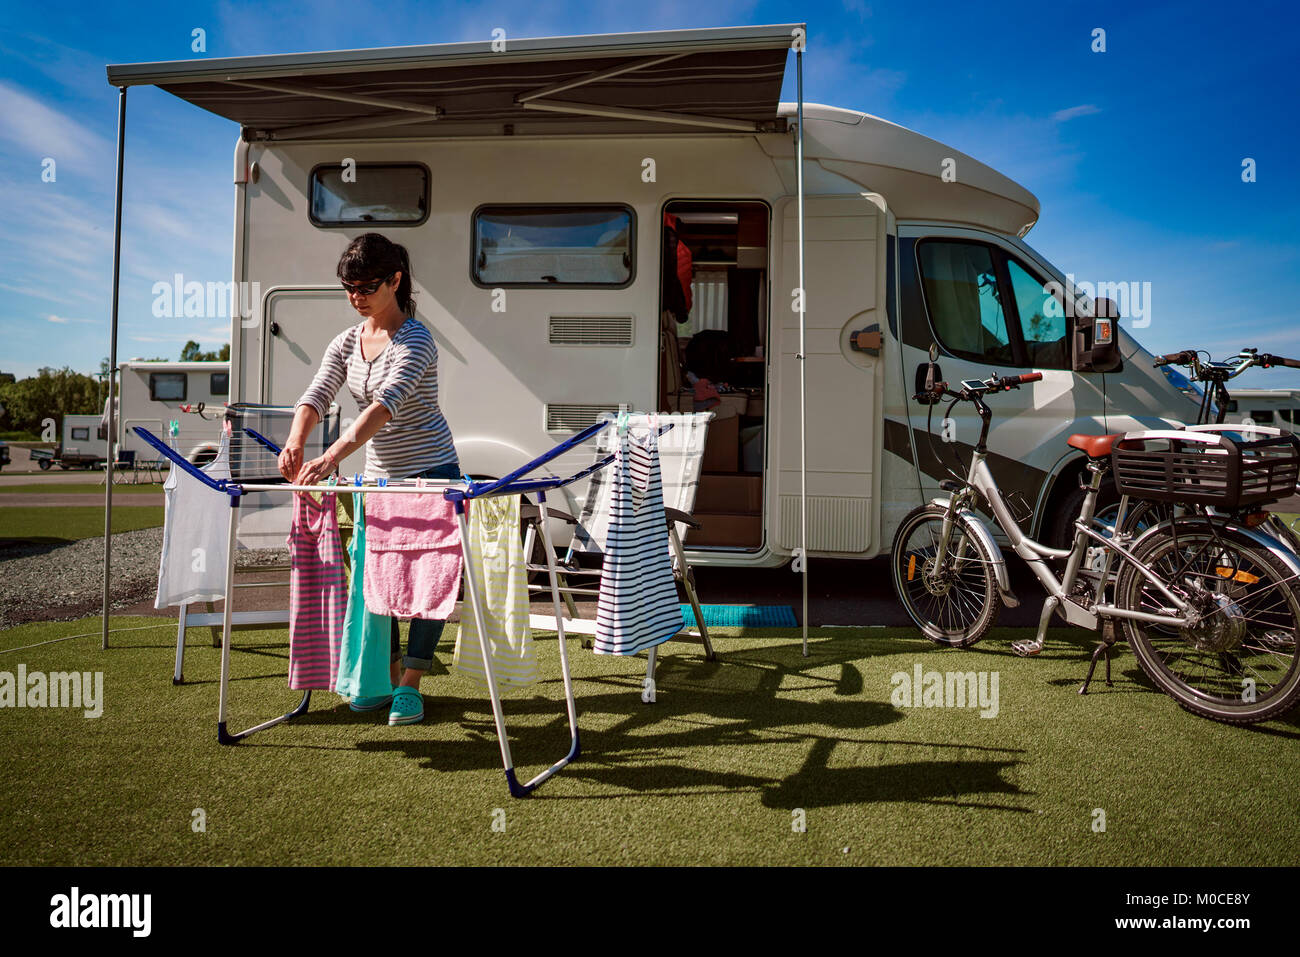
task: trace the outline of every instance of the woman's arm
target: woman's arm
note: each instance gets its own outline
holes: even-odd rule
[[[393,416],[380,402],[372,402],[334,444],[321,456],[303,465],[296,478],[295,484],[313,484],[334,472],[340,462],[354,451],[364,446]]]
[[[296,409],[289,436],[277,459],[277,467],[283,477],[291,483],[303,467],[303,450],[307,436],[320,420],[320,416],[310,404],[300,404]]]
[[[301,472],[303,465],[303,451],[307,438],[311,431],[321,420],[347,376],[346,358],[343,352],[343,343],[347,336],[346,332],[332,339],[323,356],[321,365],[309,387],[296,403],[294,419],[289,436],[277,460],[277,465],[284,479],[292,482]]]

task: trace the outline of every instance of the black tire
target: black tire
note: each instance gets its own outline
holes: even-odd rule
[[[1151,567],[1176,594],[1188,597],[1205,616],[1203,625],[1185,629],[1124,619],[1126,635],[1145,674],[1184,708],[1200,716],[1239,726],[1280,717],[1300,703],[1300,661],[1295,653],[1300,624],[1300,597],[1288,566],[1244,534],[1191,515],[1139,541],[1134,549],[1134,557]],[[1116,582],[1116,604],[1122,608],[1152,612],[1168,602],[1134,566],[1126,562]]]
[[[38,464],[39,468],[43,471],[48,471],[51,467],[52,463],[48,460],[39,460]]]
[[[1079,486],[1077,477],[1064,479],[1072,484],[1052,506],[1053,511],[1048,523],[1047,537],[1044,543],[1050,547],[1069,550],[1073,545],[1075,534],[1074,522],[1078,519],[1087,491]],[[1104,510],[1118,504],[1120,496],[1111,477],[1106,475],[1098,492],[1094,514],[1100,517]]]
[[[895,534],[891,554],[891,576],[896,594],[911,619],[931,642],[952,647],[968,647],[979,641],[996,619],[1003,603],[992,568],[993,556],[979,538],[968,534],[960,525],[954,527],[949,545],[949,561],[954,556],[964,560],[962,569],[941,571],[944,580],[927,582],[926,573],[931,572],[946,510],[936,505],[927,505],[914,510],[905,517]]]

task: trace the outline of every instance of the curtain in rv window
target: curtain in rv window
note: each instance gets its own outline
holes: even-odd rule
[[[927,241],[918,244],[917,258],[927,309],[936,336],[945,349],[960,357],[1006,365],[1012,364],[1013,355],[1005,312],[1001,302],[996,270],[990,249],[982,244]]]
[[[634,216],[629,206],[487,206],[478,208],[473,215],[472,277],[480,286],[627,286],[634,276],[633,259]]]
[[[150,393],[151,401],[184,401],[187,396],[187,373],[150,373],[149,377]]]
[[[310,174],[310,198],[309,219],[315,225],[325,227],[369,224],[418,225],[427,219],[429,207],[429,171],[421,164],[362,164],[346,170],[337,165],[317,166]]]

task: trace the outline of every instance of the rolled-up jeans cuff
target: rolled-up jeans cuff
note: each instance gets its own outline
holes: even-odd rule
[[[427,671],[431,669],[433,663],[431,659],[424,659],[412,657],[408,655],[402,658],[402,663],[405,668],[414,670]]]

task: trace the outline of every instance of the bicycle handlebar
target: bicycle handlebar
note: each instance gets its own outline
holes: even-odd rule
[[[1269,354],[1261,354],[1257,357],[1260,363],[1265,369],[1271,366],[1281,366],[1300,369],[1300,360],[1292,359],[1280,356]]]
[[[955,399],[971,400],[987,394],[1018,389],[1021,385],[1042,380],[1043,375],[1040,371],[1000,377],[994,375],[985,380],[966,380],[960,383],[960,391],[953,391],[947,381],[938,381],[930,388],[917,393],[912,397],[917,400],[941,398],[945,396]]]
[[[1160,367],[1168,364],[1185,365],[1189,364],[1196,359],[1197,355],[1196,350],[1185,350],[1178,352],[1165,354],[1157,357],[1154,361],[1153,366]]]

